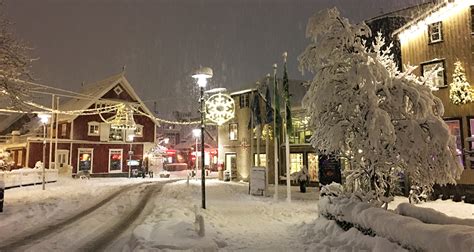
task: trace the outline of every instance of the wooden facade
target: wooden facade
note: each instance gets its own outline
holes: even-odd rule
[[[474,10],[472,6],[474,1],[465,1],[457,0],[441,3],[436,6],[395,32],[395,34],[400,40],[401,48],[402,64],[407,65],[418,66],[414,73],[418,75],[423,75],[423,68],[431,63],[438,62],[443,65],[444,71],[443,80],[445,85],[440,87],[438,91],[434,91],[434,94],[442,100],[445,110],[443,117],[447,121],[455,121],[459,122],[460,127],[461,149],[463,156],[467,150],[473,150],[473,146],[470,146],[466,139],[474,134],[471,129],[473,125],[471,119],[474,119],[474,103],[470,103],[461,105],[456,105],[452,103],[449,97],[449,93],[450,89],[449,84],[453,82],[454,63],[459,60],[462,64],[465,70],[467,80],[472,86],[474,83],[474,37],[473,16]],[[470,162],[465,157],[464,162],[465,169],[459,182],[461,184],[474,184],[474,162]],[[430,37],[430,27],[437,25],[441,30],[441,39]]]

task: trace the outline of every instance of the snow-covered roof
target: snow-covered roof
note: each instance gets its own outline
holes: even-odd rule
[[[84,85],[83,90],[80,92],[84,97],[74,99],[74,98],[67,101],[63,104],[59,104],[59,110],[66,111],[87,109],[99,100],[108,92],[116,86],[120,84],[131,97],[139,103],[144,112],[151,116],[155,116],[142,101],[126,78],[124,72],[114,75],[100,81]],[[60,115],[60,121],[70,121],[76,118],[78,115]],[[84,99],[88,97],[91,99]],[[157,125],[158,123],[155,121]]]
[[[394,31],[392,35],[397,35],[422,21],[428,17],[433,13],[439,10],[443,7],[445,7],[448,3],[448,1],[440,1],[439,3],[435,4],[427,5],[426,8],[422,9],[423,10],[416,13],[417,15],[412,18],[412,20],[395,31]],[[459,0],[456,1],[459,2]]]

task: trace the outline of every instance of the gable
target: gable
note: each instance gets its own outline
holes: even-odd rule
[[[114,86],[101,97],[102,98],[104,99],[121,100],[128,102],[136,102],[138,101],[134,98],[132,96],[124,87],[122,84],[123,83],[118,83]]]

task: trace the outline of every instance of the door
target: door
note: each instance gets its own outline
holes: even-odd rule
[[[58,163],[59,167],[62,167],[66,165],[69,165],[69,150],[64,150],[58,149],[57,160],[57,165]]]
[[[226,153],[225,156],[225,169],[230,175],[230,179],[232,180],[236,180],[237,178],[237,172],[236,157],[236,153]]]

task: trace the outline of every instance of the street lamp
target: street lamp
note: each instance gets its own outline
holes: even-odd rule
[[[193,129],[192,131],[193,135],[195,138],[195,170],[195,178],[197,178],[198,166],[198,154],[197,156],[198,150],[198,138],[200,138],[201,134],[201,130],[199,129]]]
[[[45,170],[46,152],[46,126],[48,122],[51,115],[47,114],[39,114],[38,116],[40,119],[40,121],[43,125],[43,154],[42,177],[42,190],[45,190],[45,185],[46,181],[45,176]]]
[[[207,67],[203,67],[198,69],[192,77],[197,80],[197,83],[200,88],[200,102],[201,124],[201,166],[202,170],[201,174],[202,204],[202,208],[204,209],[206,208],[205,193],[205,161],[204,154],[205,156],[204,135],[205,126],[204,122],[205,118],[204,95],[204,89],[207,83],[207,79],[212,78],[213,72],[211,68]]]
[[[128,154],[129,154],[128,157],[128,178],[131,178],[131,158],[133,154],[132,148],[132,144],[134,139],[134,134],[131,134],[126,137],[129,139],[126,139],[130,142],[130,146]]]

